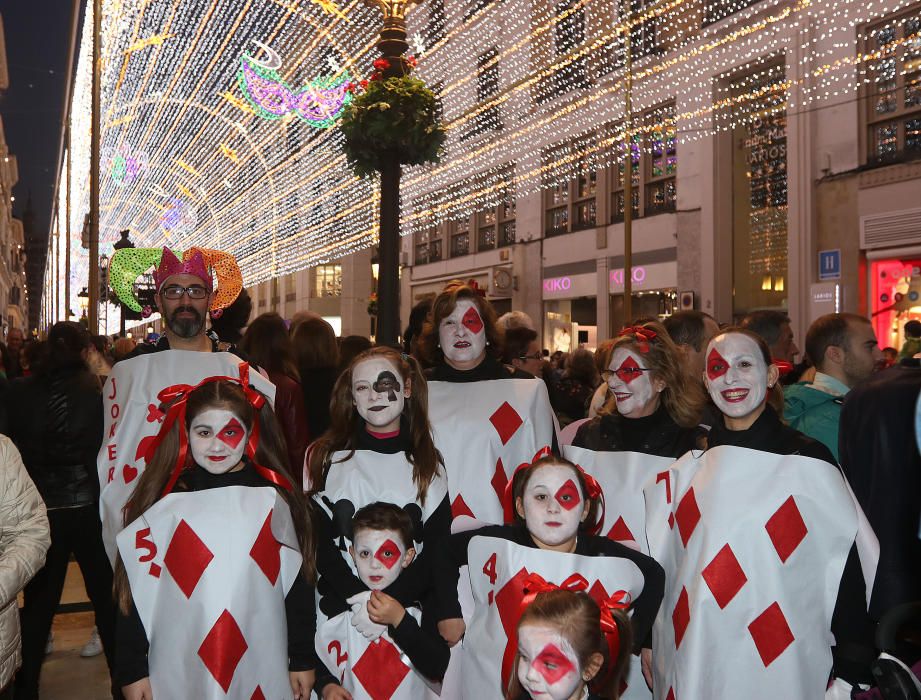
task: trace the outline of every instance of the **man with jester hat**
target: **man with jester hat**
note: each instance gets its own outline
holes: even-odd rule
[[[235,259],[229,253],[203,248],[193,248],[179,255],[165,248],[121,249],[113,255],[110,267],[110,284],[122,302],[135,311],[143,310],[133,290],[134,281],[153,267],[155,302],[164,320],[164,334],[155,346],[139,346],[137,351],[115,366],[103,390],[105,433],[97,464],[101,488],[101,511],[104,543],[111,559],[115,554],[115,536],[122,528],[122,511],[147,463],[153,440],[164,419],[164,397],[171,386],[183,383],[193,385],[210,376],[236,376],[241,361],[232,348],[224,345],[205,331],[206,313],[219,314],[234,301],[242,289],[242,275]],[[259,373],[251,372],[250,383],[274,403],[275,387]]]

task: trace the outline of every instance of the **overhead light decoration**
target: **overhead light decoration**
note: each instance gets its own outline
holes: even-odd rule
[[[240,66],[237,76],[239,87],[257,115],[268,120],[279,120],[292,113],[315,128],[331,128],[351,99],[351,92],[347,89],[351,81],[346,72],[316,78],[301,89],[293,89],[278,73],[282,66],[282,60],[278,53],[262,42],[253,41],[266,54],[266,58],[258,60],[251,55],[243,54],[240,59]],[[332,66],[338,65],[331,58]]]
[[[102,159],[105,164],[105,169],[114,182],[120,187],[131,184],[143,176],[148,168],[148,156],[146,152],[136,151],[126,141],[114,151],[108,150],[102,154]]]

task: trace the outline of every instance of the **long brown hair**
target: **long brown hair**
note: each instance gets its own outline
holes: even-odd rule
[[[525,526],[525,519],[518,513],[517,504],[519,499],[523,499],[527,485],[532,477],[540,468],[553,465],[569,467],[573,471],[583,499],[589,502],[589,509],[585,520],[580,523],[579,534],[590,534],[594,527],[599,525],[598,520],[601,516],[600,509],[600,497],[593,498],[590,496],[584,473],[576,464],[565,458],[550,454],[540,458],[529,465],[519,467],[513,475],[512,480],[512,508],[515,523]]]
[[[435,447],[428,417],[428,394],[427,385],[421,367],[416,359],[387,347],[375,347],[358,355],[336,381],[333,390],[330,405],[330,427],[310,448],[308,460],[308,473],[310,480],[309,496],[325,490],[326,477],[331,466],[333,453],[340,451],[349,451],[338,463],[346,461],[353,456],[360,432],[365,430],[364,421],[355,409],[352,391],[352,378],[355,367],[364,360],[378,358],[387,360],[399,369],[403,382],[411,387],[411,396],[405,401],[403,417],[407,422],[410,435],[410,447],[406,453],[407,460],[413,465],[413,480],[417,488],[417,499],[424,505],[428,487],[437,474],[443,460]]]
[[[298,366],[303,375],[305,370],[330,367],[335,368],[339,365],[339,353],[335,333],[331,325],[321,317],[311,317],[302,321],[295,326],[291,335],[295,355]]]
[[[162,497],[162,493],[174,469],[179,453],[179,430],[189,430],[193,420],[205,410],[222,409],[232,412],[242,420],[247,432],[251,432],[255,421],[259,420],[259,440],[254,459],[260,465],[283,476],[289,484],[297,484],[286,468],[286,451],[283,436],[273,410],[267,402],[257,411],[248,401],[241,387],[234,382],[220,380],[206,383],[188,394],[185,423],[181,426],[178,421],[165,434],[140,478],[130,499],[124,509],[124,524],[128,525],[142,515]],[[310,582],[316,578],[316,545],[310,510],[303,493],[296,487],[290,490],[275,486],[289,507],[303,558],[302,570]],[[126,613],[130,610],[131,592],[124,565],[119,554],[115,569],[115,595],[120,608]],[[174,490],[187,490],[181,475]]]
[[[299,374],[294,355],[293,346],[284,321],[280,315],[274,312],[269,312],[260,315],[250,323],[238,347],[253,364],[270,372],[279,372],[299,382]]]
[[[475,305],[484,324],[486,337],[486,353],[494,357],[501,356],[503,340],[502,332],[498,325],[496,313],[489,301],[470,285],[459,280],[452,280],[435,299],[424,324],[418,343],[420,353],[431,365],[440,364],[444,361],[444,355],[439,343],[439,330],[441,322],[452,313],[460,300],[469,300]]]
[[[597,603],[587,593],[564,590],[553,590],[537,594],[521,615],[516,630],[527,624],[546,626],[559,630],[560,634],[568,640],[576,654],[583,670],[588,666],[594,653],[601,654],[604,660],[597,674],[589,682],[596,693],[602,697],[617,700],[621,681],[632,651],[632,626],[624,611],[614,609],[611,614],[617,625],[619,636],[619,648],[617,658],[611,659],[607,641],[601,627],[601,612]],[[516,652],[505,700],[518,700],[525,692],[518,678],[518,667],[521,654]]]
[[[656,334],[651,340],[645,340],[629,329],[616,338],[611,348],[610,358],[618,347],[625,347],[640,356],[652,371],[652,379],[658,379],[664,382],[665,387],[661,393],[661,398],[670,417],[681,427],[693,427],[698,425],[706,399],[703,389],[699,380],[691,375],[681,353],[662,325],[656,322],[646,322],[639,328]],[[611,413],[616,410],[616,405],[605,405],[604,413]]]

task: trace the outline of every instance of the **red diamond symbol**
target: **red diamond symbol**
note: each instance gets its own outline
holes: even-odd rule
[[[274,586],[277,580],[281,567],[280,555],[281,545],[275,538],[271,529],[272,511],[270,511],[250,551],[250,556],[266,576],[270,583]]]
[[[453,500],[451,508],[452,512],[452,518],[456,518],[462,515],[468,516],[472,518],[475,517],[473,513],[460,494]]]
[[[494,473],[490,482],[500,502],[504,502],[505,490],[508,483],[508,478],[505,472],[501,458],[497,460],[497,461]]]
[[[607,534],[607,537],[612,540],[620,542],[628,542],[635,541],[635,537],[629,529],[624,520],[623,517],[619,517],[618,519]]]
[[[748,626],[749,631],[765,666],[769,666],[794,640],[793,634],[778,603],[774,602]]]
[[[676,696],[673,689],[671,688],[670,687],[666,697],[666,700],[676,700]]]
[[[174,533],[164,557],[164,564],[171,575],[187,598],[190,598],[199,580],[214,557],[214,555],[186,522],[181,520]]]
[[[523,423],[523,421],[518,413],[508,402],[504,402],[492,415],[489,420],[493,425],[498,434],[504,446]]]
[[[263,692],[260,686],[257,686],[255,690],[250,699],[251,700],[266,700]]]
[[[371,643],[353,668],[353,673],[373,700],[389,700],[410,670],[400,659],[400,653],[393,644],[382,637]]]
[[[724,609],[744,585],[747,581],[745,574],[729,545],[727,543],[703,570],[702,575],[720,608]]]
[[[675,512],[675,516],[682,541],[685,547],[700,520],[700,513],[692,487],[681,500]]]
[[[248,646],[238,625],[230,612],[225,609],[207,635],[198,650],[198,654],[211,674],[223,689],[227,693],[233,678],[234,673]]]
[[[808,531],[792,495],[778,509],[766,523],[765,527],[780,558],[784,563],[804,539]]]
[[[685,587],[683,587],[672,615],[676,649],[679,647],[688,624],[690,615],[689,610],[689,598]]]

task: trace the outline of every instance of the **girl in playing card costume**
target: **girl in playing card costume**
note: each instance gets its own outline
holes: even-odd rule
[[[523,611],[517,625],[517,652],[506,700],[593,700],[603,698],[616,699],[620,697],[621,678],[629,660],[632,638],[631,624],[620,605],[609,602],[601,607],[587,594],[549,586],[536,574],[529,583],[537,592],[529,591],[522,603]]]
[[[457,597],[458,569],[467,564],[474,603],[464,638],[463,671],[463,697],[471,700],[494,696],[507,688],[516,649],[514,632],[529,576],[536,574],[565,589],[587,591],[596,601],[627,600],[637,640],[645,640],[661,602],[664,581],[663,569],[653,559],[620,543],[592,534],[603,519],[603,498],[598,483],[570,461],[549,455],[516,470],[505,499],[513,525],[489,526],[452,535],[435,553],[433,572],[437,585],[440,618],[457,618],[460,614]]]
[[[420,350],[432,366],[427,372],[430,396],[429,415],[437,447],[444,458],[453,516],[466,515],[487,523],[502,523],[502,496],[511,475],[519,464],[530,462],[538,452],[555,444],[553,413],[544,382],[522,371],[503,365],[499,360],[502,338],[493,308],[477,288],[454,280],[436,298],[419,342]]]
[[[128,700],[159,698],[308,698],[313,682],[316,657],[313,647],[315,620],[313,597],[314,546],[307,505],[287,472],[285,450],[278,423],[264,396],[249,385],[247,365],[241,365],[241,378],[209,377],[196,386],[178,385],[171,388],[172,399],[155,450],[125,510],[125,529],[117,536],[116,594],[121,613],[118,623],[118,676]]]
[[[412,519],[415,549],[421,552],[430,543],[449,535],[451,519],[446,480],[440,456],[434,445],[427,415],[428,403],[427,385],[417,360],[382,346],[361,353],[339,377],[333,391],[330,428],[309,450],[305,482],[316,505],[317,520],[320,609],[329,618],[353,605],[364,610],[371,591],[359,578],[347,550],[352,518],[360,508],[375,502],[389,502],[405,509]],[[417,599],[419,592],[412,583],[420,580],[409,571],[389,592],[406,605]],[[363,628],[380,634],[383,628],[363,620]]]
[[[706,348],[705,383],[724,420],[711,428],[706,452],[689,451],[645,489],[649,551],[665,568],[667,584],[664,601],[654,627],[652,662],[655,700],[691,698],[822,698],[832,675],[837,677],[830,694],[855,682],[870,682],[868,663],[873,657],[866,593],[871,590],[879,549],[827,447],[783,424],[767,397],[780,378],[765,342],[748,330],[730,329],[715,337]]]

